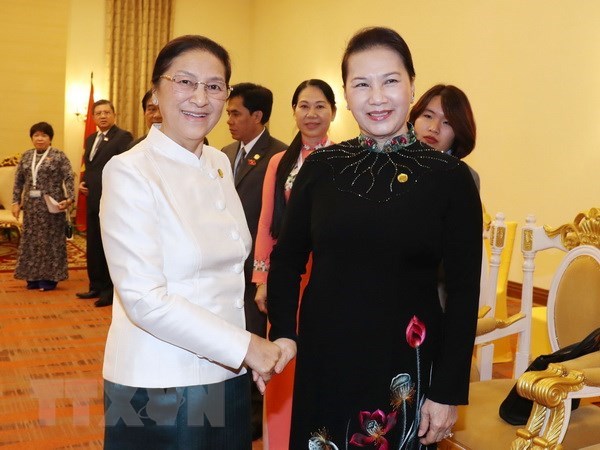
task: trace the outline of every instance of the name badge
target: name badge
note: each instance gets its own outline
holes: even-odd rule
[[[42,194],[41,190],[30,190],[29,193],[29,197],[32,198],[40,198]]]

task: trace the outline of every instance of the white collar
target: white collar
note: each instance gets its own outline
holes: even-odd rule
[[[264,126],[263,129],[256,137],[246,144],[240,142],[240,145],[244,147],[245,151],[245,153],[244,157],[248,155],[251,150],[256,143],[264,133],[266,129]]]
[[[175,142],[156,127],[151,127],[145,140],[150,147],[165,157],[178,161],[182,163],[198,167],[202,167],[204,164],[203,159],[204,161],[203,155],[199,158],[192,152]],[[207,145],[204,145],[203,150],[206,149]]]

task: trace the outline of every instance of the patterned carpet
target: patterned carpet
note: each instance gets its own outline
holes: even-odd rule
[[[22,280],[15,280],[10,273],[0,273],[0,450],[58,449],[63,450],[86,449],[103,449],[103,435],[102,365],[105,341],[113,308],[95,308],[92,300],[80,300],[75,297],[76,292],[87,290],[88,283],[86,270],[69,271],[69,280],[60,283],[55,291],[43,292],[26,290]],[[252,450],[262,450],[262,440],[253,442]]]
[[[69,271],[69,279],[58,284],[57,290],[45,292],[26,290],[22,280],[15,280],[10,273],[0,273],[0,449],[101,449],[103,440],[102,378],[101,374],[104,345],[111,316],[111,308],[94,308],[93,301],[76,299],[75,293],[87,289],[87,274],[84,270]]]
[[[86,269],[86,244],[85,235],[75,233],[72,240],[67,240],[67,250],[68,266],[69,270]],[[9,241],[5,234],[0,239],[0,272],[13,272],[16,264],[18,245],[14,236]]]

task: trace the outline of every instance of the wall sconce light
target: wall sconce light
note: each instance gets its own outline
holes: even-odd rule
[[[85,122],[87,117],[86,112],[84,109],[77,107],[75,113],[74,113],[76,117],[77,121],[84,122]]]

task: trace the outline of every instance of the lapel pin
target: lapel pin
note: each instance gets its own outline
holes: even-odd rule
[[[220,178],[223,178],[223,171],[219,168],[217,171]]]
[[[247,161],[248,165],[252,166],[256,166],[257,162],[256,159],[252,159],[248,159]],[[259,155],[257,155],[254,157],[257,158],[255,157]]]
[[[258,160],[257,161],[261,158],[261,155],[260,154],[256,154],[253,156],[254,160]]]
[[[400,173],[397,178],[400,183],[406,183],[404,182],[408,181],[408,175],[404,173]]]

